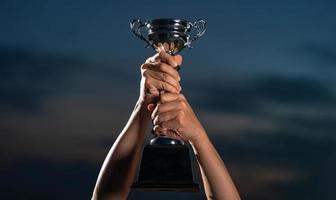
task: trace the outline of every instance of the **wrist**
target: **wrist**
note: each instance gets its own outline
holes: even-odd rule
[[[145,116],[146,116],[150,117],[151,113],[148,109],[148,105],[150,105],[145,101],[140,98],[139,98],[136,104],[136,110],[141,113]]]
[[[196,136],[192,138],[191,138],[190,142],[193,147],[196,148],[207,142],[209,139],[206,132],[202,127],[198,132],[197,130]]]

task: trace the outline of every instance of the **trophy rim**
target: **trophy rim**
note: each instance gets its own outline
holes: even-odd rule
[[[158,18],[150,20],[146,23],[149,24],[156,24],[156,23],[160,24],[160,22],[167,22],[182,23],[186,26],[190,23],[188,20],[176,18]]]

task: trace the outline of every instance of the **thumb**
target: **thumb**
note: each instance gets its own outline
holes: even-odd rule
[[[173,56],[175,61],[178,65],[181,65],[183,60],[182,56],[180,55],[177,55]]]

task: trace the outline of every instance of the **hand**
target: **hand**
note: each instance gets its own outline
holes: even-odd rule
[[[194,143],[198,139],[201,134],[205,132],[202,126],[185,97],[181,94],[169,93],[164,94],[160,95],[160,102],[153,111],[152,116],[154,127],[154,134],[159,135],[167,135],[168,137],[180,139]]]
[[[160,91],[163,90],[168,92],[177,94],[181,91],[181,87],[179,83],[181,79],[176,69],[178,66],[182,64],[182,58],[180,55],[172,56],[165,52],[161,52],[148,59],[145,63],[141,65],[141,74],[142,76],[141,80],[140,95],[139,99],[141,103],[143,103],[147,106],[150,111],[153,111],[154,107],[154,103],[156,103],[160,94]]]

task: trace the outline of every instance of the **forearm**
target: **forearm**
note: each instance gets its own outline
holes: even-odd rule
[[[102,200],[126,199],[128,194],[136,172],[136,169],[140,156],[145,133],[147,128],[150,117],[150,113],[146,110],[146,106],[139,103],[137,103],[127,124],[116,140],[109,152],[100,171],[93,195],[93,200]]]
[[[220,156],[211,142],[204,130],[201,130],[199,136],[196,141],[191,142],[196,155],[199,164],[201,169],[202,177],[207,197],[207,199],[226,200],[239,200],[240,198],[235,186],[222,160]]]

